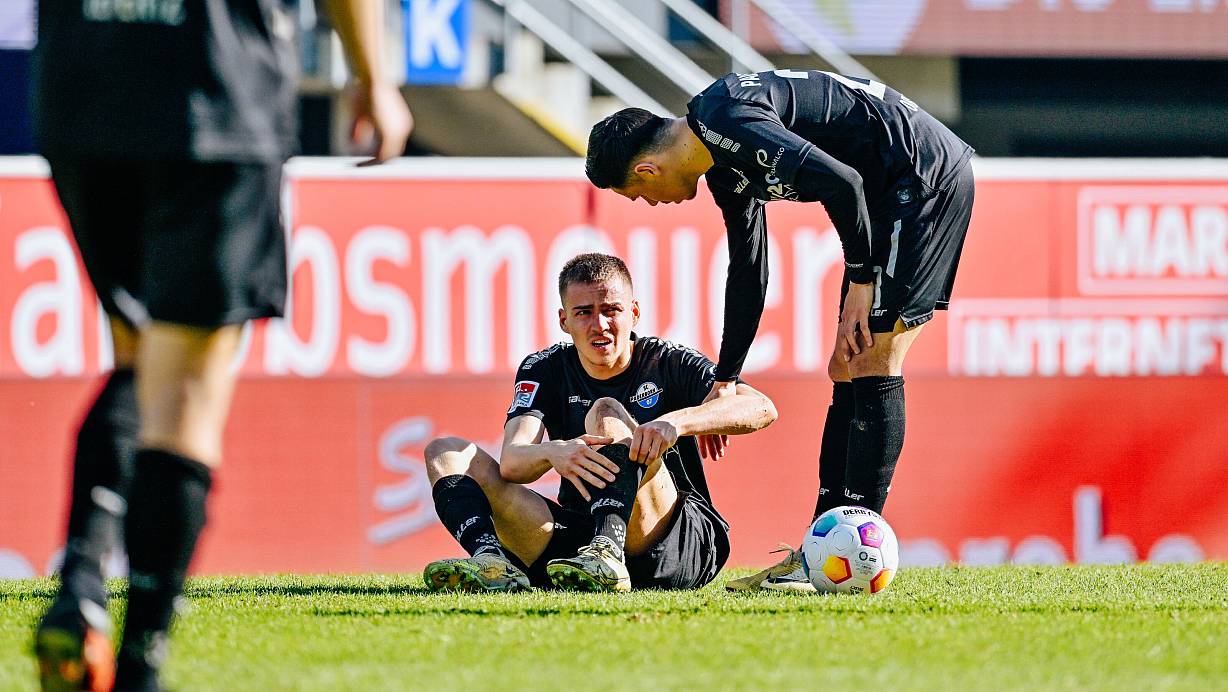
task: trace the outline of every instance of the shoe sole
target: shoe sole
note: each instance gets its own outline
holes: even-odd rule
[[[631,589],[629,580],[620,580],[610,584],[596,578],[585,571],[574,566],[565,564],[547,565],[547,573],[553,585],[563,590],[589,592],[625,592]]]
[[[40,686],[43,692],[68,692],[85,690],[102,692],[111,690],[114,682],[115,663],[109,640],[105,636],[93,631],[87,632],[85,642],[73,633],[57,628],[45,628],[36,633],[35,653],[38,660]]]
[[[506,585],[493,585],[485,582],[474,568],[461,562],[428,565],[424,575],[424,579],[429,590],[434,591],[452,591],[470,593],[501,592],[509,593],[527,590],[520,584],[514,580],[509,580]]]
[[[766,581],[760,585],[760,589],[774,591],[798,593],[816,593],[817,589],[809,581],[803,582],[784,582],[774,583]]]

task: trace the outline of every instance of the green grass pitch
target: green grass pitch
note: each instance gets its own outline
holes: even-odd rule
[[[876,597],[725,593],[721,583],[746,571],[725,572],[716,583],[699,592],[597,595],[538,592],[521,595],[426,594],[418,575],[298,576],[194,579],[188,589],[193,611],[178,623],[164,682],[178,690],[375,690],[454,689],[712,690],[1033,689],[1193,690],[1228,689],[1228,564],[1032,568],[1028,567],[905,569],[888,591]],[[32,626],[53,592],[52,580],[0,581],[0,690],[34,690],[34,663],[28,652]],[[115,598],[112,615],[122,616],[123,598]]]

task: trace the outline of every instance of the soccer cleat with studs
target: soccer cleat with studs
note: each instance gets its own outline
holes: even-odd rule
[[[602,592],[610,591],[619,592],[631,591],[631,583],[627,568],[613,541],[604,536],[596,536],[591,543],[580,548],[576,557],[552,560],[547,564],[546,571],[554,586],[564,590]]]
[[[115,674],[115,656],[110,639],[111,622],[103,607],[85,598],[74,603],[70,597],[61,596],[51,607],[40,623],[35,633],[34,652],[38,661],[40,688],[45,692],[89,691],[110,692],[114,684]]]
[[[436,561],[428,565],[424,572],[424,580],[428,589],[432,591],[497,592],[507,592],[526,591],[531,588],[528,576],[500,553],[483,553],[467,558],[455,558]]]
[[[786,552],[785,556],[779,563],[750,576],[732,580],[726,583],[726,589],[730,591],[751,591],[762,590],[791,591],[812,593],[816,591],[804,569],[801,553],[782,543],[773,553]]]

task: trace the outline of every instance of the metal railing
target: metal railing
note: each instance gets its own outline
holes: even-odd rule
[[[793,35],[816,55],[834,68],[836,72],[850,76],[867,78],[881,81],[876,75],[815,28],[812,23],[799,16],[789,4],[780,0],[741,0],[755,6],[784,29]]]
[[[599,56],[574,38],[567,32],[525,0],[489,0],[495,4],[502,7],[507,15],[536,36],[617,98],[625,103],[638,105],[658,113],[665,113],[669,111]]]

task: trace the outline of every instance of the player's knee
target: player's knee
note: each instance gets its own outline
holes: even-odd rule
[[[892,361],[887,355],[870,350],[865,350],[860,354],[855,354],[847,364],[848,378],[854,378],[878,376],[900,375],[899,368],[893,366]]]
[[[847,382],[850,378],[849,369],[846,363],[840,355],[833,353],[828,362],[827,372],[832,382]]]
[[[602,397],[594,401],[590,412],[597,416],[605,416],[622,417],[627,415],[625,409],[617,399],[610,397]]]
[[[462,438],[449,436],[432,439],[424,449],[426,468],[440,473],[457,472],[452,468],[462,461],[464,452],[474,443]]]
[[[587,433],[598,435],[608,434],[606,422],[612,419],[621,422],[629,428],[634,426],[634,420],[619,401],[611,397],[601,397],[595,401],[586,416],[585,427]]]

